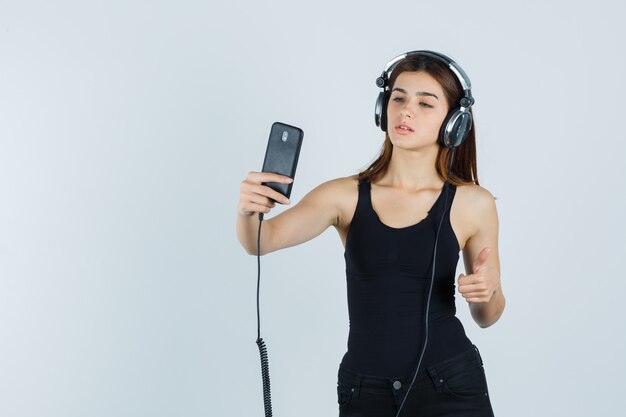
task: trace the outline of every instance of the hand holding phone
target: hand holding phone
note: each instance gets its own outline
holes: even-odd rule
[[[298,128],[277,122],[272,125],[269,137],[262,172],[250,172],[241,184],[240,189],[240,200],[238,206],[238,212],[244,216],[250,216],[256,213],[269,213],[276,203],[289,204],[288,198],[290,195],[303,137],[303,131]]]
[[[274,122],[271,128],[267,147],[263,165],[262,172],[270,172],[283,175],[295,179],[295,175],[304,133],[300,128],[279,122]],[[288,198],[290,197],[293,182],[290,183],[268,182],[264,184]]]

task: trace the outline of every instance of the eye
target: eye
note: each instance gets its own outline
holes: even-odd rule
[[[420,102],[420,106],[428,108],[433,108],[433,106],[425,102]]]
[[[397,102],[404,102],[404,98],[400,96],[397,96],[392,98],[392,101]]]

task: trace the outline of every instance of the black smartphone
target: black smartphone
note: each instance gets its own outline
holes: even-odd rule
[[[276,173],[287,176],[294,179],[304,134],[303,130],[297,127],[279,122],[274,122],[271,128],[264,160],[262,171]],[[267,182],[266,185],[289,198],[290,196],[293,183],[288,184],[272,182]]]

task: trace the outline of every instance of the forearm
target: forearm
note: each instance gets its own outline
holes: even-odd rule
[[[249,255],[257,255],[257,244],[259,221],[258,213],[254,213],[251,215],[245,215],[237,212],[237,222],[236,227],[238,240]],[[263,224],[262,228],[261,237],[267,233],[262,229],[267,229],[267,224]],[[261,249],[264,247],[261,240]],[[261,255],[265,254],[262,249]]]
[[[239,241],[248,254],[257,255],[257,241],[259,222],[259,213],[268,213],[274,207],[276,203],[284,204],[288,204],[289,200],[283,195],[264,184],[271,182],[277,182],[287,184],[293,181],[291,178],[274,173],[264,172],[250,172],[240,186],[240,198],[237,210],[237,219],[236,230]],[[264,243],[268,234],[266,229],[271,229],[265,221],[261,233],[261,255],[268,252],[267,247]]]
[[[262,255],[303,243],[317,236],[333,224],[338,215],[338,208],[335,202],[340,198],[344,188],[353,184],[343,180],[337,180],[320,185],[303,197],[299,203],[290,208],[263,221],[261,229],[260,243]],[[274,201],[267,197],[249,196],[243,192],[237,212],[237,219],[236,230],[239,241],[248,254],[257,255],[257,240],[259,224],[258,213],[263,212],[266,216],[275,205],[274,200],[283,204],[288,204],[290,200],[266,186],[259,186],[259,189],[273,196]],[[263,201],[266,205],[260,206],[254,201]],[[246,189],[253,186],[245,183],[242,187]],[[271,173],[258,173],[265,175]]]
[[[497,287],[494,294],[489,302],[485,303],[471,303],[469,304],[471,314],[475,322],[482,328],[488,327],[497,322],[502,314],[505,307],[506,301],[502,291],[501,287]]]

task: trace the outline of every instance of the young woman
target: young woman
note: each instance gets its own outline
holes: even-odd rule
[[[498,248],[498,219],[493,195],[479,185],[476,166],[475,131],[471,124],[471,86],[463,70],[447,57],[431,51],[413,51],[390,62],[377,83],[383,90],[377,104],[377,123],[387,132],[381,153],[372,165],[360,174],[323,183],[309,193],[295,206],[264,222],[261,234],[261,254],[300,244],[317,236],[330,226],[334,226],[345,248],[350,326],[348,349],[340,365],[338,380],[339,417],[358,416],[493,416],[480,352],[466,336],[462,324],[455,315],[455,270],[462,250],[466,272],[456,280],[458,292],[467,301],[472,317],[480,327],[488,327],[498,320],[506,304],[501,288]],[[268,213],[277,203],[290,204],[285,197],[262,184],[267,181],[289,183],[292,179],[271,173],[250,172],[241,184],[237,220],[237,236],[248,253],[257,255],[258,213]]]

